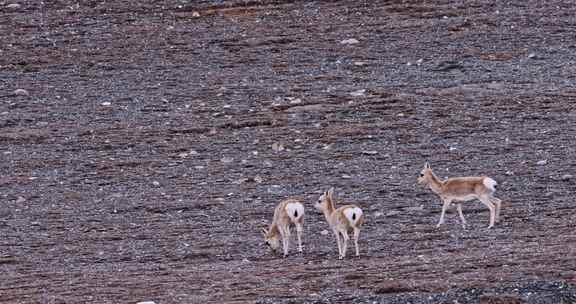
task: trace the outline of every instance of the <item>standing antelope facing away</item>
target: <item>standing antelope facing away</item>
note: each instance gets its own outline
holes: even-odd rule
[[[336,237],[339,253],[339,259],[343,259],[345,257],[347,249],[347,244],[349,239],[348,232],[353,229],[353,234],[356,252],[356,256],[359,256],[358,237],[359,239],[360,228],[364,221],[363,212],[357,205],[346,205],[336,209],[335,208],[333,198],[334,187],[322,194],[315,206],[319,210],[323,213],[329,225]]]
[[[274,212],[273,221],[268,229],[262,228],[266,244],[275,252],[277,251],[280,245],[279,242],[279,237],[282,237],[284,256],[285,258],[288,254],[289,248],[290,230],[289,226],[292,222],[296,227],[298,242],[298,251],[302,253],[302,242],[301,240],[303,229],[304,206],[298,201],[293,199],[288,199],[279,203]]]
[[[418,182],[427,186],[442,199],[443,203],[441,216],[437,226],[438,227],[444,223],[445,212],[450,206],[452,202],[456,202],[458,212],[462,222],[462,225],[465,229],[466,222],[462,212],[462,208],[461,203],[467,201],[478,199],[490,209],[490,223],[488,228],[492,228],[495,221],[499,221],[499,217],[501,205],[501,200],[493,196],[496,189],[497,182],[491,178],[486,176],[458,177],[450,178],[444,181],[440,180],[433,172],[429,164],[426,163],[418,178]]]

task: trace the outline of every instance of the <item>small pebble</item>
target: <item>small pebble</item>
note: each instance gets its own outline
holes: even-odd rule
[[[360,42],[356,39],[352,38],[348,39],[346,39],[341,41],[340,43],[343,44],[356,44]]]
[[[230,163],[234,161],[234,159],[230,157],[223,157],[221,160],[222,163]]]
[[[329,234],[328,230],[323,230],[319,233],[322,235],[324,235],[324,236]]]
[[[567,181],[565,180],[569,180],[573,178],[573,175],[569,174],[566,174],[562,176],[561,179]]]
[[[546,165],[547,164],[547,160],[541,160],[537,162],[537,165]]]
[[[365,89],[359,89],[361,90],[354,91],[349,94],[352,96],[357,97],[364,96],[366,91]]]
[[[27,90],[23,89],[17,89],[13,92],[15,95],[22,96],[29,96],[29,92]]]
[[[10,9],[14,9],[15,10],[20,8],[21,6],[22,5],[15,3],[10,4],[6,5],[6,8]]]

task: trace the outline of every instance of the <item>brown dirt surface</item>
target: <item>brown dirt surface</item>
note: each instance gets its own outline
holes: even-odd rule
[[[419,1],[177,0],[149,1],[59,0],[50,1],[0,0],[0,303],[251,303],[576,303],[575,169],[576,101],[576,6],[569,1]],[[455,213],[450,211],[445,225],[436,230],[441,201],[415,180],[427,160],[441,177],[487,174],[499,182],[497,194],[503,200],[502,221],[489,231],[487,209],[476,201],[463,206],[469,225],[463,230]],[[319,195],[333,185],[340,203],[356,203],[367,213],[360,240],[361,256],[338,260],[335,241],[321,215],[312,207]],[[303,255],[293,249],[287,259],[273,254],[266,249],[259,229],[270,222],[275,204],[287,197],[299,198],[307,207]]]

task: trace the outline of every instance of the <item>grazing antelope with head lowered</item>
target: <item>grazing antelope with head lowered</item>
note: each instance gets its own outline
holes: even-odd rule
[[[359,256],[358,237],[359,239],[360,228],[364,221],[363,212],[357,205],[345,205],[335,210],[333,199],[334,188],[331,189],[322,194],[315,206],[319,210],[323,213],[329,225],[336,237],[339,253],[339,259],[343,259],[345,257],[347,249],[347,244],[349,239],[348,232],[352,229],[356,252],[356,256]]]
[[[279,242],[279,237],[282,237],[284,256],[285,258],[288,254],[289,248],[290,229],[289,225],[293,223],[296,227],[298,242],[298,251],[302,253],[302,243],[301,239],[303,230],[303,225],[304,207],[299,201],[292,199],[288,199],[281,202],[275,209],[273,220],[268,230],[264,228],[262,228],[266,244],[275,252],[276,252],[280,245]]]
[[[437,227],[444,223],[445,212],[454,201],[456,203],[458,212],[464,228],[466,224],[462,211],[461,203],[467,201],[478,199],[490,209],[490,223],[488,228],[492,228],[495,221],[499,221],[499,217],[501,205],[501,200],[493,196],[496,189],[497,182],[488,176],[458,177],[450,178],[444,181],[440,180],[433,172],[428,163],[426,163],[418,178],[418,182],[427,186],[442,199],[443,203],[441,216],[439,221]]]

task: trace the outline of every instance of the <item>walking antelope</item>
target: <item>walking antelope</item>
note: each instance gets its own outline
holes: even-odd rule
[[[358,237],[359,239],[360,228],[364,221],[363,212],[360,208],[355,205],[345,205],[335,210],[333,199],[334,188],[331,189],[322,194],[315,206],[319,210],[323,213],[336,238],[339,252],[339,259],[343,259],[346,254],[348,241],[349,239],[348,232],[352,229],[356,252],[356,256],[359,256]]]
[[[301,239],[303,230],[303,225],[304,207],[299,201],[292,199],[288,199],[279,203],[274,212],[273,221],[268,229],[262,228],[266,244],[275,252],[277,251],[280,245],[279,242],[279,237],[282,237],[284,257],[288,256],[290,233],[290,223],[294,224],[296,227],[298,242],[298,251],[302,253],[302,243]]]
[[[444,223],[445,212],[450,206],[452,202],[456,203],[458,212],[462,222],[462,226],[466,227],[466,221],[463,215],[461,203],[467,201],[478,199],[490,209],[490,223],[488,228],[493,228],[495,220],[498,223],[501,205],[501,200],[493,196],[497,186],[497,182],[491,178],[486,176],[458,177],[450,178],[444,181],[440,180],[433,172],[429,164],[426,163],[418,178],[418,182],[427,186],[442,199],[443,203],[441,216],[437,226],[438,227]]]

